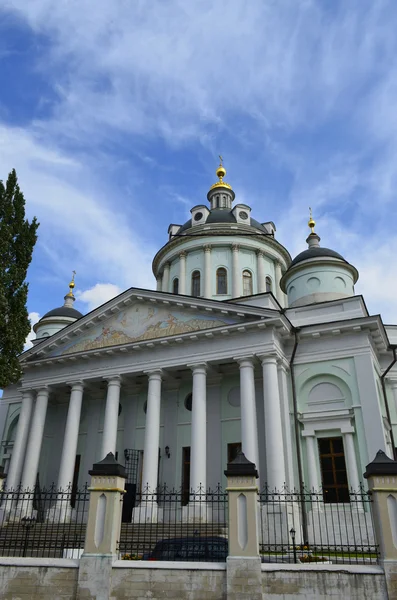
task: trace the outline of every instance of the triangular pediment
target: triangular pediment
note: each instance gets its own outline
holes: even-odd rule
[[[157,339],[175,337],[201,331],[227,327],[266,318],[262,311],[247,306],[245,311],[241,306],[227,306],[227,304],[210,300],[181,298],[158,292],[149,292],[139,295],[136,290],[129,290],[116,299],[104,305],[25,353],[25,358],[49,358],[101,350],[105,348],[143,343]],[[266,317],[274,317],[274,313]]]

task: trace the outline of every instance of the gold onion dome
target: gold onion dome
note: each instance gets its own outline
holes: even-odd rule
[[[223,181],[223,177],[224,178],[226,174],[226,170],[223,165],[223,160],[222,156],[219,156],[220,160],[220,163],[216,171],[216,174],[219,180],[214,184],[211,187],[211,189],[218,187],[226,187],[230,189],[232,189],[230,184],[227,183]]]
[[[75,287],[75,283],[74,281],[76,272],[74,271],[73,270],[72,279],[69,284],[69,291],[67,295],[69,297],[73,297],[73,290]]]

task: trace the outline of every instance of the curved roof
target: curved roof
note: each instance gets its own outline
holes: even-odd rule
[[[205,224],[224,223],[237,223],[236,218],[231,210],[227,209],[213,209],[208,216]],[[257,221],[251,217],[250,222],[250,226],[264,233],[268,234],[268,231]],[[176,235],[183,233],[192,228],[192,221],[190,218],[179,230]]]
[[[318,246],[317,247],[313,247],[306,250],[297,255],[293,260],[289,268],[290,268],[299,263],[308,259],[324,257],[329,257],[336,258],[343,261],[347,263],[343,256],[333,250]]]
[[[47,317],[67,317],[77,319],[81,318],[84,315],[72,307],[62,306],[49,311],[39,320],[41,321]]]

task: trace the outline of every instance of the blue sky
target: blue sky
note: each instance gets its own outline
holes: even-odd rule
[[[0,0],[0,177],[4,179],[14,166],[25,194],[29,216],[35,214],[41,224],[30,272],[29,310],[35,318],[62,302],[72,270],[76,269],[76,307],[85,312],[130,286],[154,288],[150,262],[156,250],[166,242],[169,222],[184,223],[193,204],[206,203],[206,192],[215,179],[218,153],[222,153],[237,199],[252,206],[256,219],[276,222],[278,238],[293,255],[306,247],[308,206],[312,206],[323,245],[336,249],[358,268],[360,277],[356,292],[363,293],[371,313],[381,313],[386,323],[397,322],[396,214],[397,154],[397,3],[392,0],[191,0],[133,0]]]

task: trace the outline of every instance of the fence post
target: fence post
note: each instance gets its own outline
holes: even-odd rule
[[[229,514],[228,522],[229,538],[229,555],[227,559],[227,600],[237,600],[248,598],[252,600],[262,600],[262,588],[261,559],[259,553],[258,524],[258,490],[256,481],[258,477],[258,473],[255,464],[249,461],[241,451],[233,462],[229,463],[226,470]]]
[[[122,501],[125,483],[125,467],[116,462],[111,452],[101,461],[93,465],[93,469],[88,473],[92,476],[91,483],[87,528],[84,551],[80,561],[77,596],[78,600],[89,597],[93,597],[97,600],[109,600],[111,589],[111,576],[112,564],[117,557],[117,545],[120,538],[122,511]]]
[[[389,458],[383,451],[379,449],[374,460],[367,465],[364,476],[368,481],[369,489],[372,496],[371,506],[373,517],[376,541],[379,545],[380,557],[380,563],[384,570],[389,598],[397,598],[397,462]]]

